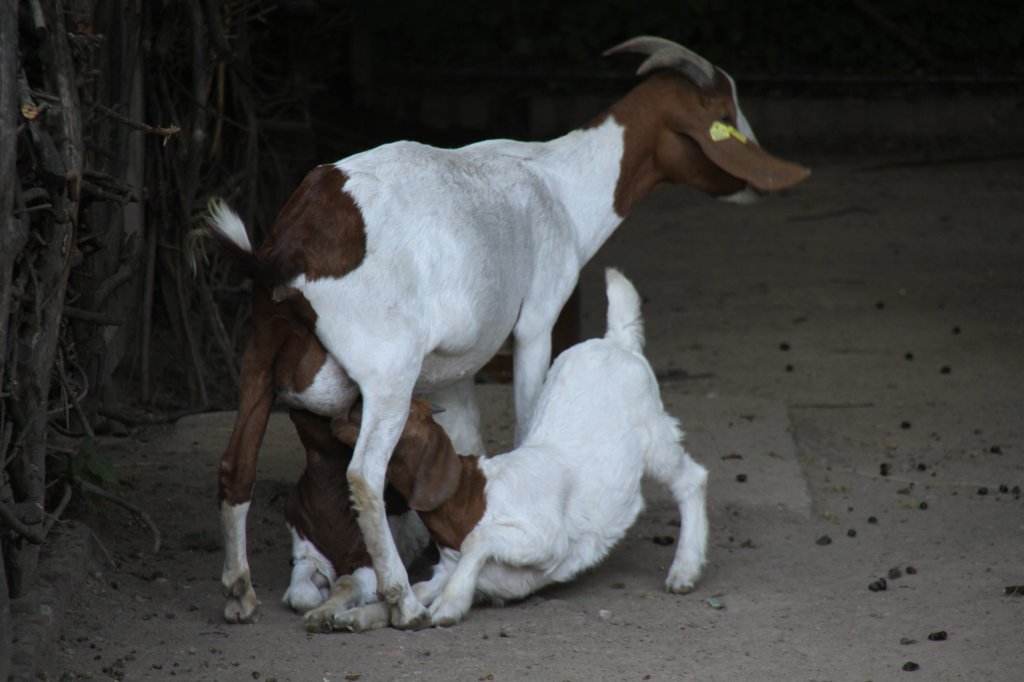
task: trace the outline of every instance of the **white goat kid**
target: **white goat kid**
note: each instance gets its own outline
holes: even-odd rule
[[[415,591],[429,605],[433,624],[447,625],[459,621],[469,610],[475,593],[500,600],[520,598],[549,584],[566,581],[598,563],[623,536],[642,509],[641,478],[646,473],[670,488],[681,514],[680,537],[665,585],[672,592],[690,592],[704,564],[707,538],[705,491],[707,472],[683,450],[677,421],[664,412],[655,375],[642,354],[643,332],[639,297],[630,282],[615,270],[607,270],[608,329],[605,337],[584,342],[562,353],[552,367],[535,408],[533,418],[521,446],[506,455],[480,460],[479,465],[487,480],[487,508],[478,526],[466,537],[459,551],[446,550],[432,580]]]
[[[737,197],[750,187],[770,191],[794,185],[808,175],[807,169],[770,156],[758,146],[736,102],[732,78],[682,46],[655,38],[640,38],[620,45],[609,52],[637,51],[651,55],[639,71],[649,76],[591,125],[544,144],[494,140],[447,151],[406,141],[383,146],[311,171],[285,207],[259,251],[250,255],[277,301],[287,302],[316,333],[331,357],[358,386],[363,396],[363,427],[348,474],[359,523],[378,578],[378,589],[392,607],[392,624],[405,628],[425,627],[431,619],[413,593],[386,524],[382,495],[388,461],[404,424],[413,391],[424,393],[447,411],[439,417],[459,452],[479,452],[482,445],[472,384],[474,375],[512,335],[517,438],[526,432],[551,357],[551,328],[577,281],[579,271],[624,218],[631,206],[661,184],[685,184],[717,197]],[[213,227],[231,238],[229,226],[241,222],[226,209],[215,211]],[[239,250],[252,253],[243,227],[235,240]]]

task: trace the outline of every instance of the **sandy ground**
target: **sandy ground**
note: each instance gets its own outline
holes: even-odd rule
[[[261,602],[259,623],[231,627],[221,620],[219,532],[214,473],[234,415],[208,414],[107,444],[125,481],[122,493],[151,512],[166,541],[155,555],[146,531],[118,509],[108,507],[95,562],[68,607],[67,623],[45,670],[50,679],[326,680],[725,680],[1024,680],[1024,596],[1006,596],[1005,586],[1024,584],[1024,411],[1019,392],[1024,376],[1024,163],[1017,159],[914,164],[899,156],[804,158],[815,170],[806,184],[749,208],[724,205],[684,190],[662,190],[635,211],[584,273],[585,334],[602,334],[604,308],[601,267],[619,265],[645,296],[649,359],[661,377],[664,402],[686,428],[688,450],[710,469],[711,558],[696,592],[671,596],[660,589],[674,549],[652,540],[678,532],[676,513],[666,493],[651,485],[647,511],[603,565],[572,582],[502,608],[478,607],[459,626],[413,633],[389,630],[360,635],[312,635],[279,601],[287,582],[289,542],[282,516],[284,498],[303,461],[286,415],[276,414],[265,446],[250,525],[250,559]],[[512,422],[508,386],[484,386],[485,421],[492,452],[508,447]],[[886,591],[868,590],[879,577],[886,577]]]

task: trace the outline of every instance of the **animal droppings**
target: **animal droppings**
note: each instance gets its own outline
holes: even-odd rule
[[[931,633],[928,636],[928,640],[933,641],[943,641],[947,640],[947,632],[943,630],[939,630]]]
[[[885,578],[879,578],[875,581],[874,581],[868,585],[868,589],[873,592],[886,591],[887,589],[887,582]]]
[[[890,472],[890,465],[887,463],[882,463],[879,468],[880,476],[888,476]]]
[[[914,359],[914,354],[910,352],[906,352],[904,356],[905,360],[910,361]]]
[[[989,491],[987,487],[983,486],[978,489],[977,494],[982,496],[987,495],[988,495]]]
[[[788,372],[793,372],[794,370],[794,368],[792,364],[787,364],[785,367],[785,371]]]
[[[917,570],[914,566],[910,565],[908,565],[905,570],[906,574],[909,575],[913,575],[917,574]]]
[[[993,454],[1002,454],[1002,451],[1000,446],[998,445],[994,445],[989,448],[989,452]]]
[[[925,501],[923,501],[919,503],[918,507],[920,510],[924,510],[928,509],[928,503]]]
[[[788,343],[784,342],[782,343],[781,343],[779,347],[781,351],[788,351],[790,350],[790,346]]]
[[[897,567],[893,567],[888,572],[888,578],[892,580],[899,579],[902,575],[902,571]]]
[[[876,309],[881,310],[885,308],[885,302],[883,301],[877,301],[875,305]]]
[[[820,546],[826,546],[832,544],[832,540],[829,535],[823,535],[816,540],[816,544]]]
[[[907,421],[902,421],[900,425],[901,430],[902,429],[910,429],[911,427],[911,422]]]
[[[957,335],[961,334],[961,328],[958,326],[954,326],[952,329],[952,334]]]
[[[869,516],[867,520],[868,525],[869,524],[876,524],[879,522],[878,521],[877,517],[873,516]]]
[[[857,532],[856,530],[851,528],[847,532],[847,536],[851,538],[853,538],[857,536]]]
[[[940,369],[940,373],[944,375],[947,375],[951,373],[951,367],[949,366],[942,366]]]
[[[747,475],[742,473],[736,475],[736,481],[742,483],[746,482],[747,480]]]
[[[912,661],[907,661],[902,667],[902,671],[916,671],[920,669],[920,666],[916,663]]]

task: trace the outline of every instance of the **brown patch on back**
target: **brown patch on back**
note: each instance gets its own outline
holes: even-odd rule
[[[259,251],[259,258],[270,265],[270,269],[286,280],[303,273],[311,280],[327,277],[340,277],[355,269],[364,260],[366,249],[366,235],[363,217],[354,200],[343,188],[349,177],[332,165],[323,165],[314,169],[305,177],[281,211]]]

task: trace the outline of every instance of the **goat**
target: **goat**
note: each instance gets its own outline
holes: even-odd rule
[[[331,598],[335,604],[346,604],[351,608],[374,600],[376,583],[369,557],[351,505],[345,472],[352,455],[352,448],[336,439],[332,434],[330,420],[303,410],[292,409],[291,416],[306,452],[306,468],[291,490],[285,509],[285,517],[292,539],[292,572],[289,586],[281,600],[298,613],[305,613]],[[409,509],[404,499],[388,487],[385,499],[389,522],[404,565],[408,566],[424,551],[430,539],[417,514]],[[310,334],[310,348],[319,345]]]
[[[380,592],[392,609],[392,624],[402,628],[425,627],[432,619],[412,592],[387,525],[382,499],[388,462],[402,430],[413,391],[425,394],[447,409],[440,420],[459,452],[482,452],[472,377],[508,337],[512,336],[517,439],[526,433],[550,359],[551,328],[581,269],[640,199],[662,184],[684,184],[714,196],[735,199],[792,186],[806,177],[809,170],[770,155],[761,148],[737,104],[733,78],[686,48],[659,38],[637,38],[611,49],[608,54],[632,51],[649,55],[638,71],[646,78],[589,125],[542,144],[493,139],[449,151],[406,141],[389,144],[311,170],[282,210],[258,252],[254,252],[242,221],[224,205],[213,211],[211,228],[232,244],[278,301],[285,302],[316,334],[328,352],[327,367],[358,385],[363,399],[362,431],[347,475]],[[227,499],[221,517],[237,523]],[[224,574],[226,588],[244,577]],[[333,407],[345,407],[336,395]]]
[[[477,596],[497,601],[519,599],[552,583],[565,582],[601,561],[629,528],[643,507],[640,483],[645,472],[671,488],[681,516],[680,538],[665,584],[670,592],[683,593],[692,589],[704,562],[708,530],[705,505],[706,470],[683,451],[678,423],[664,411],[654,374],[642,353],[643,335],[639,296],[630,282],[616,270],[607,269],[608,329],[604,338],[586,341],[565,351],[553,364],[537,402],[536,412],[519,448],[491,458],[457,456],[439,427],[430,420],[429,408],[415,402],[388,470],[388,481],[401,495],[422,487],[438,491],[429,504],[414,504],[442,553],[431,580],[413,586],[414,595],[429,609],[432,625],[451,625],[461,620]],[[363,630],[388,625],[389,609],[380,603],[349,610],[330,600],[305,615],[309,630]],[[335,418],[332,429],[341,442],[356,444],[360,429],[358,409],[348,418]],[[420,479],[430,469],[430,482]]]

